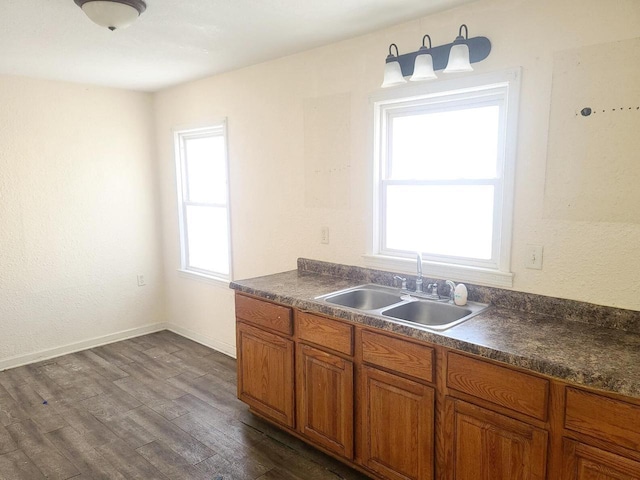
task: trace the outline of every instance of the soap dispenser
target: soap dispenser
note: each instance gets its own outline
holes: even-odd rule
[[[454,297],[454,303],[459,306],[463,306],[467,304],[468,291],[465,285],[461,283],[455,286]]]

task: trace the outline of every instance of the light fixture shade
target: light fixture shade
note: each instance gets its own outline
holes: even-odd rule
[[[414,72],[410,79],[412,81],[419,81],[437,79],[433,66],[433,59],[431,55],[432,54],[424,53],[416,56],[414,67]]]
[[[389,87],[402,84],[407,82],[403,75],[399,62],[397,61],[391,61],[385,64],[384,77],[382,87]]]
[[[133,23],[146,8],[146,3],[142,0],[74,0],[77,5],[81,7],[85,14],[95,23],[100,26],[105,27],[111,30],[121,29],[126,27]]]
[[[447,65],[443,73],[450,73],[467,72],[474,71],[470,63],[469,52],[469,47],[464,43],[454,43],[451,48]]]

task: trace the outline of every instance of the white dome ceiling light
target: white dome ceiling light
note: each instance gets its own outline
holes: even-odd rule
[[[100,26],[105,27],[112,31],[124,28],[133,23],[146,9],[146,4],[144,0],[74,0],[75,2],[93,22]]]

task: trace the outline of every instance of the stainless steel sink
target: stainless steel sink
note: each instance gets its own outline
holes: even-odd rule
[[[442,330],[449,328],[455,324],[460,323],[460,320],[469,318],[474,313],[472,309],[448,304],[425,301],[414,301],[409,303],[405,303],[385,310],[380,313],[384,316],[419,324],[435,329]]]
[[[340,293],[334,294],[324,297],[324,300],[329,303],[362,310],[376,310],[401,302],[402,298],[399,294],[390,292],[373,287],[360,287]]]
[[[390,320],[410,324],[432,330],[441,331],[448,329],[469,319],[486,309],[488,305],[472,302],[462,307],[440,301],[432,300],[395,288],[369,284],[340,291],[317,297],[317,299],[330,304],[346,307],[364,312],[373,315],[380,315]]]

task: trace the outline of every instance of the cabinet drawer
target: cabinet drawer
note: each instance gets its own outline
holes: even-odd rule
[[[236,314],[237,318],[256,325],[289,335],[292,335],[292,309],[268,302],[241,295],[236,295]]]
[[[362,334],[362,348],[363,362],[382,367],[429,382],[433,381],[434,352],[433,348],[365,330]]]
[[[301,340],[307,341],[351,356],[353,353],[352,341],[353,327],[349,325],[322,317],[304,312],[296,312],[298,337]]]
[[[547,409],[549,384],[547,380],[486,362],[450,352],[447,357],[448,361],[447,370],[447,387],[451,388],[498,405],[543,421],[547,419]]]
[[[566,387],[565,428],[616,444],[634,450],[640,450],[640,406],[609,398],[573,388]]]

